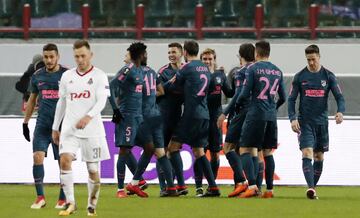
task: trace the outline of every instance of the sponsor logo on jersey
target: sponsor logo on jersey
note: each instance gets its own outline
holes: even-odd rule
[[[42,98],[43,99],[57,99],[59,98],[58,91],[59,90],[41,90]]]
[[[90,78],[87,83],[90,85],[93,84],[93,80],[94,79]]]
[[[305,96],[312,97],[324,97],[325,95],[325,90],[305,90]]]
[[[70,93],[70,96],[71,100],[79,99],[83,98],[87,99],[85,98],[90,98],[91,95],[89,90],[84,90],[83,92],[77,93]]]

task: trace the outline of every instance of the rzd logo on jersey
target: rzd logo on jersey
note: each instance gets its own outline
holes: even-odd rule
[[[84,92],[76,93],[70,93],[71,100],[84,98],[87,99],[85,98],[90,98],[90,91],[88,90],[84,90]]]

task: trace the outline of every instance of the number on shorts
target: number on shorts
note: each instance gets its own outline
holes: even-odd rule
[[[201,74],[200,77],[201,80],[204,80],[204,83],[202,87],[198,93],[197,92],[197,96],[204,96],[206,95],[205,92],[204,92],[208,83],[208,79],[205,74]]]
[[[93,148],[93,158],[95,159],[100,158],[100,148]]]
[[[268,97],[266,94],[270,86],[270,82],[268,78],[264,77],[260,77],[259,80],[261,82],[265,82],[265,86],[258,96],[256,97],[259,99],[265,100],[269,98]],[[270,95],[276,95],[276,94],[278,90],[278,86],[279,86],[278,82],[279,78],[275,79],[274,83],[271,88],[270,91]]]

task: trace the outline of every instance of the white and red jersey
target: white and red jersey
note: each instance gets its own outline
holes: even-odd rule
[[[88,71],[82,74],[75,68],[68,70],[62,76],[59,87],[59,97],[66,101],[66,108],[61,130],[61,135],[73,135],[82,138],[105,136],[105,131],[101,117],[101,111],[105,108],[106,100],[110,95],[108,79],[105,73],[101,70],[93,66]],[[77,129],[76,125],[80,119],[86,115],[90,115],[92,119],[84,129]],[[57,117],[54,119],[62,119]]]

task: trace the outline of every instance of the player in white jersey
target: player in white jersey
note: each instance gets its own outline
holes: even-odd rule
[[[110,158],[109,152],[105,136],[105,130],[101,118],[101,112],[105,107],[107,99],[110,94],[108,80],[105,73],[91,64],[92,53],[88,42],[84,40],[78,40],[73,44],[74,56],[78,67],[67,71],[64,73],[59,86],[59,100],[57,105],[53,127],[53,139],[55,143],[59,145],[61,171],[60,180],[66,196],[67,206],[65,210],[60,211],[59,216],[66,216],[75,212],[76,208],[74,193],[74,185],[72,171],[71,167],[72,161],[76,159],[77,150],[81,148],[82,161],[86,162],[89,175],[88,182],[88,216],[96,216],[95,208],[99,197],[100,185],[100,179],[98,171],[98,162]],[[62,120],[61,135],[58,129]]]

